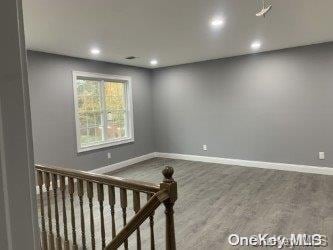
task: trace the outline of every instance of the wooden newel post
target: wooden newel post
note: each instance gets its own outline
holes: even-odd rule
[[[169,194],[169,199],[168,199],[163,202],[165,207],[166,223],[166,250],[176,250],[175,232],[174,223],[174,209],[173,211],[174,204],[177,199],[177,184],[172,177],[174,172],[173,168],[169,166],[166,166],[164,170],[162,171],[164,178],[163,182],[160,185],[161,189],[163,189],[168,190]]]

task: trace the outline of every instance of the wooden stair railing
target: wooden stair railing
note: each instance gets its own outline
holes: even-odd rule
[[[136,231],[136,249],[141,250],[141,237],[140,226],[145,221],[149,221],[150,249],[155,250],[154,219],[155,210],[163,203],[165,207],[166,226],[165,231],[166,237],[165,250],[176,250],[173,210],[174,203],[177,199],[177,184],[173,179],[173,168],[168,166],[163,169],[164,181],[159,185],[140,181],[136,181],[112,176],[96,174],[77,170],[55,167],[36,165],[36,172],[39,197],[39,204],[41,231],[41,246],[43,250],[95,249],[99,245],[101,249],[116,250],[123,244],[125,250],[129,248],[128,238]],[[119,189],[119,195],[123,226],[122,230],[116,229],[116,210],[117,200],[116,189]],[[133,193],[133,206],[134,216],[128,221],[128,192]],[[95,231],[95,217],[94,203],[95,199],[97,203],[97,212],[99,216],[99,232]],[[104,210],[106,196],[108,200],[110,221],[105,221]],[[147,203],[141,207],[140,193],[144,193],[147,198]],[[86,229],[85,218],[89,219],[89,230]],[[110,235],[106,235],[106,226],[111,228]],[[85,205],[89,211],[87,215],[83,212]],[[81,219],[76,221],[76,212]],[[98,233],[100,240],[95,240]],[[88,204],[84,204],[87,198]]]

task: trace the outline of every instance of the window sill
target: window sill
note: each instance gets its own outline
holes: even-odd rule
[[[134,142],[134,138],[125,138],[127,139],[116,140],[118,141],[105,142],[97,144],[95,144],[83,147],[79,147],[79,145],[78,144],[78,148],[77,152],[79,153],[91,151],[99,149],[106,148],[119,145],[126,144]]]

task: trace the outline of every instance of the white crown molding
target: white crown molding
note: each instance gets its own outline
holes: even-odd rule
[[[178,154],[174,153],[166,153],[156,152],[155,157],[186,160],[193,161],[197,161],[211,163],[215,163],[229,165],[234,165],[246,167],[251,167],[269,169],[288,171],[307,173],[327,175],[333,175],[333,168],[317,166],[302,165],[283,163],[264,162],[260,161],[255,161],[235,159],[215,157],[204,156],[194,155]]]

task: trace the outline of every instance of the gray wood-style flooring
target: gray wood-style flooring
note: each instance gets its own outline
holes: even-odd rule
[[[228,241],[228,236],[233,233],[245,236],[249,236],[255,234],[288,235],[292,233],[324,234],[328,236],[329,247],[324,249],[332,249],[333,241],[333,176],[329,176],[243,167],[168,159],[156,158],[136,164],[122,170],[109,174],[133,179],[159,183],[163,178],[161,172],[166,164],[175,168],[174,178],[178,184],[178,200],[175,206],[175,220],[177,247],[178,250],[251,249],[247,247],[242,248],[229,246]],[[156,249],[164,249],[164,236],[165,224],[163,211],[163,205],[155,213],[155,227]],[[149,224],[145,222],[141,228],[143,250],[149,249]],[[110,218],[106,199],[105,206],[106,236],[110,240]],[[118,201],[117,218],[117,227],[121,228],[121,213]],[[98,224],[99,216],[98,202],[95,203],[94,209],[96,224]],[[136,249],[134,233],[129,242],[130,249]],[[131,198],[129,194],[129,217],[133,216]],[[88,216],[88,209],[86,206],[85,210],[86,218],[86,224],[89,225]],[[98,225],[96,231],[97,242],[100,240]],[[79,226],[79,213],[76,213],[77,228]],[[89,241],[89,229],[87,225],[87,238]],[[80,237],[78,233],[78,241],[80,244]],[[142,196],[142,203],[146,200]]]
[[[227,239],[230,233],[235,233],[245,236],[261,233],[266,233],[286,236],[291,233],[318,233],[327,235],[332,248],[333,242],[333,176],[329,176],[252,168],[178,160],[161,159],[157,158],[137,164],[130,168],[124,169],[114,175],[154,182],[159,182],[161,178],[161,171],[165,164],[172,166],[175,170],[174,178],[178,183],[179,198],[175,206],[175,219],[177,246],[179,250],[199,249],[238,249],[229,245]],[[159,223],[155,230],[164,232],[163,224]],[[163,220],[163,216],[155,219]],[[157,242],[162,245],[162,239]]]

